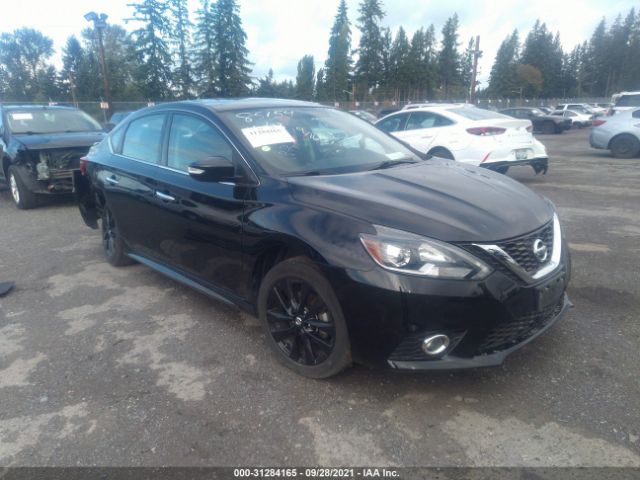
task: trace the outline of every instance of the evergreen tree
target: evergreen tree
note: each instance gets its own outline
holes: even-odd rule
[[[169,4],[161,0],[140,0],[139,3],[129,4],[134,10],[133,18],[143,25],[132,33],[138,62],[135,74],[136,80],[141,91],[145,98],[153,100],[161,100],[171,98],[172,60],[166,39],[172,32],[169,16]]]
[[[471,85],[473,73],[473,67],[475,51],[475,39],[472,37],[469,41],[467,47],[464,52],[462,56],[461,65],[461,77],[462,83],[469,98],[473,86]],[[473,88],[475,88],[474,84]]]
[[[459,94],[462,83],[460,65],[460,55],[458,51],[458,34],[459,22],[457,14],[455,14],[447,20],[442,30],[442,47],[439,53],[438,60],[438,66],[441,84],[442,94],[445,99],[450,99],[452,95]]]
[[[314,87],[315,75],[314,58],[310,55],[305,55],[298,63],[297,67],[296,88],[296,97],[305,100],[312,100],[314,95]]]
[[[177,67],[174,73],[174,83],[180,98],[190,98],[193,82],[191,68],[189,51],[191,46],[190,31],[192,24],[189,19],[188,8],[188,0],[169,0],[169,6],[170,10],[173,15],[173,30],[175,34],[173,42],[173,53]]]
[[[344,98],[348,89],[350,72],[352,67],[351,50],[351,33],[350,24],[347,14],[347,6],[345,0],[341,0],[338,9],[331,31],[329,42],[328,58],[325,63],[324,72],[324,84],[327,92],[333,100],[336,100]]]
[[[391,54],[393,39],[389,28],[386,27],[381,30],[382,34],[382,46],[381,50],[382,66],[382,71],[381,76],[378,82],[378,86],[377,95],[386,98],[393,97],[393,68]]]
[[[620,81],[619,90],[630,90],[637,89],[640,84],[640,63],[638,60],[638,52],[640,52],[640,10],[636,13],[633,7],[628,14],[627,21],[630,25],[628,40],[625,51],[620,74]]]
[[[602,96],[606,95],[607,59],[609,52],[607,51],[606,24],[604,17],[594,31],[588,45],[584,60],[585,66],[585,76],[584,85],[586,90],[590,95],[597,96]]]
[[[246,34],[243,29],[238,6],[235,0],[218,0],[212,9],[212,15],[215,51],[216,86],[218,95],[223,97],[247,95],[250,90],[251,80],[249,75],[251,71],[250,64],[247,58],[248,51],[245,45],[246,41]]]
[[[489,84],[487,93],[492,96],[503,97],[510,97],[514,96],[517,88],[517,72],[519,44],[518,32],[516,30],[505,39],[501,44],[499,48],[493,65],[490,74]]]
[[[216,57],[215,34],[213,28],[213,16],[209,0],[202,0],[200,9],[196,11],[197,16],[197,20],[194,38],[194,49],[195,49],[193,74],[197,81],[198,89],[198,96],[209,97],[215,96],[216,88]]]
[[[319,102],[325,102],[329,99],[328,96],[328,87],[325,78],[325,72],[324,68],[319,68],[316,75],[315,86],[315,100]]]
[[[561,82],[562,72],[562,62],[563,54],[558,34],[555,36],[547,30],[546,24],[536,20],[533,28],[529,33],[524,44],[521,59],[521,63],[525,65],[531,65],[541,72],[543,84],[538,93],[544,97],[557,97],[562,96]],[[525,96],[530,96],[536,94],[531,87],[525,90]]]
[[[382,56],[383,44],[380,23],[384,16],[381,6],[381,0],[362,0],[359,7],[358,27],[361,32],[361,36],[357,52],[359,56],[355,69],[355,73],[359,87],[358,97],[363,98],[369,93],[370,89],[375,88],[378,84],[383,73],[383,60]]]
[[[410,75],[411,71],[410,60],[410,53],[411,47],[403,27],[399,27],[398,31],[391,48],[390,57],[392,79],[389,86],[393,88],[395,100],[404,101],[408,98],[408,91],[410,83]]]

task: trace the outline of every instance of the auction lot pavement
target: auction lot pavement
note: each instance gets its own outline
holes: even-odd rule
[[[573,255],[573,277],[568,294],[576,307],[544,335],[509,357],[502,367],[469,371],[400,374],[355,367],[331,381],[309,381],[281,367],[269,352],[256,319],[207,298],[141,265],[117,269],[104,263],[98,233],[85,227],[72,200],[64,199],[35,210],[19,212],[10,202],[7,190],[0,192],[0,281],[15,280],[17,289],[0,300],[0,466],[19,465],[185,466],[222,465],[552,466],[640,466],[640,159],[618,160],[588,147],[588,130],[539,137],[548,147],[552,160],[548,175],[536,177],[529,168],[513,169],[509,174],[556,203]]]

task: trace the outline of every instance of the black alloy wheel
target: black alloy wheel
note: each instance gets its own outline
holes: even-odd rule
[[[279,263],[268,272],[261,284],[258,301],[259,314],[266,332],[268,343],[276,353],[279,361],[302,375],[312,378],[325,378],[336,374],[343,370],[351,361],[350,347],[346,325],[337,299],[328,281],[312,262],[302,257],[297,257]]]
[[[293,361],[305,366],[319,365],[329,357],[335,345],[335,325],[328,307],[313,288],[305,280],[288,277],[276,282],[271,289],[267,302],[267,320],[271,336],[286,355]]]
[[[112,266],[123,266],[131,264],[135,262],[127,255],[124,243],[119,233],[115,219],[111,211],[107,208],[105,208],[102,214],[102,243],[106,259]]]

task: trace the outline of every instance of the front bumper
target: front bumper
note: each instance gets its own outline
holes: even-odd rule
[[[377,268],[367,271],[326,269],[327,274],[340,302],[349,332],[353,357],[356,362],[375,367],[415,370],[451,369],[498,365],[512,352],[540,335],[563,316],[570,304],[565,292],[571,276],[571,261],[567,245],[563,242],[562,254],[558,268],[533,283],[527,283],[507,268],[495,264],[493,272],[485,280],[473,281],[431,279],[393,273]],[[422,341],[429,336],[444,333],[450,337],[450,347],[440,356],[429,356],[421,350]]]
[[[522,339],[516,342],[510,347],[490,353],[478,355],[471,357],[460,357],[453,355],[449,355],[433,360],[421,360],[413,361],[388,359],[388,364],[393,368],[407,370],[447,370],[497,366],[503,363],[506,357],[541,335],[563,317],[567,309],[573,306],[565,292],[562,299],[562,302],[548,319],[544,319],[539,325],[534,326],[529,335],[524,335]]]

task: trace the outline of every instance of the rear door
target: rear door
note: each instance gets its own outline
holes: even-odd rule
[[[214,287],[238,294],[247,283],[243,275],[241,250],[242,244],[242,216],[247,188],[241,179],[237,182],[221,182],[197,180],[188,174],[187,169],[190,164],[212,156],[225,157],[235,162],[239,178],[248,178],[239,154],[214,122],[202,116],[186,112],[174,112],[170,118],[164,167],[155,187],[155,196],[153,200],[157,213],[157,224],[154,233],[158,239],[161,260],[186,274],[204,281]]]
[[[134,252],[155,258],[161,245],[158,230],[161,211],[156,205],[155,196],[162,157],[162,151],[168,114],[164,112],[158,112],[139,117],[127,124],[121,145],[113,145],[114,152],[108,165],[97,173],[97,182],[103,187],[107,206],[114,215],[120,233]]]

